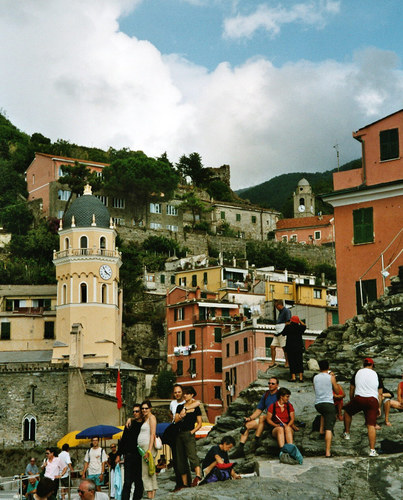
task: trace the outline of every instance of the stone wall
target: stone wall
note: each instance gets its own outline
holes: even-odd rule
[[[287,249],[288,253],[293,257],[305,259],[308,263],[312,265],[323,264],[325,263],[334,266],[336,265],[335,256],[335,251],[333,247],[329,246],[304,245],[296,243],[287,243]]]
[[[23,423],[25,415],[32,415],[36,420],[36,444],[53,444],[64,435],[67,427],[68,381],[68,373],[63,367],[26,365],[7,365],[0,368],[0,442],[7,443],[7,446],[20,446],[23,442]],[[28,445],[35,443],[24,443]]]

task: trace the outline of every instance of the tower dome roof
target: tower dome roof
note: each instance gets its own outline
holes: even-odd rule
[[[96,197],[92,194],[90,186],[86,186],[84,193],[81,197],[76,198],[65,213],[63,217],[63,228],[65,229],[73,227],[89,227],[93,226],[105,228],[110,228],[110,214],[106,206]]]
[[[303,178],[298,182],[298,186],[308,186],[310,185],[308,181],[304,178]]]

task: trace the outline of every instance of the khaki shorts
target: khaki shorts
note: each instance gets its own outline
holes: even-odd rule
[[[270,346],[271,347],[285,347],[286,343],[286,337],[282,335],[280,335],[278,336],[273,338],[273,340]]]

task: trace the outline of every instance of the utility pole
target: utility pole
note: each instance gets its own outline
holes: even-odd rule
[[[339,145],[337,144],[332,147],[336,150],[337,160],[337,171],[339,171],[340,164],[338,163],[340,163],[339,156]]]

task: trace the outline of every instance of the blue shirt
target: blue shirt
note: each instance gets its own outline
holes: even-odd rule
[[[284,306],[283,309],[280,310],[276,323],[278,324],[282,324],[290,321],[291,317],[291,310],[288,308]]]
[[[258,404],[257,409],[261,410],[262,411],[267,410],[270,406],[272,404],[276,402],[277,400],[277,390],[275,394],[270,394],[270,392],[266,392],[262,397]]]

